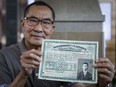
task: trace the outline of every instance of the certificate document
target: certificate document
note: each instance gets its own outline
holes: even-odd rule
[[[44,39],[42,43],[42,50],[41,48],[42,54],[42,62],[40,64],[39,70],[38,79],[50,80],[59,81],[74,82],[91,83],[97,83],[97,73],[96,69],[94,69],[93,65],[98,57],[98,42],[92,41],[81,41],[63,40],[50,40]],[[85,77],[82,73],[83,69],[83,64],[86,63],[87,67],[86,70],[87,74]]]

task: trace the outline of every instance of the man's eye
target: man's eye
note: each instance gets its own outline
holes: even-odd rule
[[[52,22],[50,21],[43,21],[43,24],[52,24]]]
[[[29,21],[35,22],[39,22],[35,19],[29,19]]]

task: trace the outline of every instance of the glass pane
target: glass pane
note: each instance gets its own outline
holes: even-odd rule
[[[112,30],[111,25],[111,16],[112,18],[111,14],[112,15],[111,11],[112,7],[111,9],[111,3],[109,2],[110,3],[106,2],[108,3],[101,2],[100,5],[101,10],[103,15],[105,15],[105,21],[103,23],[103,29],[105,36],[104,35],[106,41],[107,40],[111,40],[111,28]]]

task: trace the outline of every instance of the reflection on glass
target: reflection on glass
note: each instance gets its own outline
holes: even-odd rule
[[[104,36],[105,40],[111,40],[111,14],[112,16],[111,9],[111,3],[109,2],[105,3],[107,2],[104,3],[103,1],[101,4],[100,2],[100,7],[103,15],[105,15],[105,21],[103,22],[103,26]]]
[[[36,0],[27,0],[28,5],[29,4],[35,1]]]

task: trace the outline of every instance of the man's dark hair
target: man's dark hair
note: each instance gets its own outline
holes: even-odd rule
[[[49,8],[51,10],[52,14],[53,21],[55,21],[55,13],[52,7],[46,3],[42,1],[36,1],[32,3],[25,8],[24,13],[24,17],[26,17],[26,16],[29,11],[30,7],[35,5],[36,6],[45,6]]]
[[[86,62],[82,63],[85,64],[88,66],[88,63]]]

